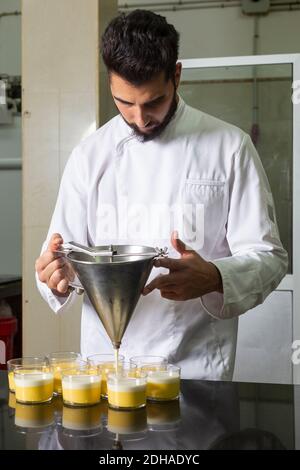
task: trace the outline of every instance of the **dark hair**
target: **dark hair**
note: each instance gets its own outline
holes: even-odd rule
[[[135,10],[127,14],[123,13],[113,19],[107,27],[102,37],[102,42],[101,51],[104,62],[109,72],[114,72],[129,82],[135,85],[143,84],[164,70],[166,81],[174,77],[179,47],[179,33],[175,30],[174,26],[167,23],[166,18],[147,10]]]

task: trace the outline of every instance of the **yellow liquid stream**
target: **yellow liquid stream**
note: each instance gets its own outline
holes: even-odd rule
[[[102,377],[101,392],[101,396],[106,398],[107,396],[107,374],[111,372],[118,371],[120,367],[119,356],[119,349],[114,349],[115,360],[114,364],[113,362],[104,363],[102,366]]]

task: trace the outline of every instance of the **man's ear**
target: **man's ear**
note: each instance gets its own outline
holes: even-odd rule
[[[176,89],[178,88],[180,81],[182,68],[182,64],[181,62],[177,62],[176,64],[175,75],[175,81]]]

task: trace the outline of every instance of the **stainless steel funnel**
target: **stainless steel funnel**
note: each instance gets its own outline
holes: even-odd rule
[[[161,250],[143,246],[133,245],[115,245],[96,247],[79,251],[81,246],[70,242],[69,253],[66,249],[65,255],[72,266],[112,342],[115,349],[119,348],[124,333],[133,314],[134,310],[152,269],[154,258],[166,254],[166,250]],[[92,255],[93,251],[101,254]],[[87,253],[91,250],[91,254]]]

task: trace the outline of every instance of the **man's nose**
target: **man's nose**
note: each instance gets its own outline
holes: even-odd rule
[[[147,113],[144,108],[140,107],[137,107],[135,111],[135,123],[139,128],[143,128],[144,127],[149,123],[150,119],[149,115]]]

